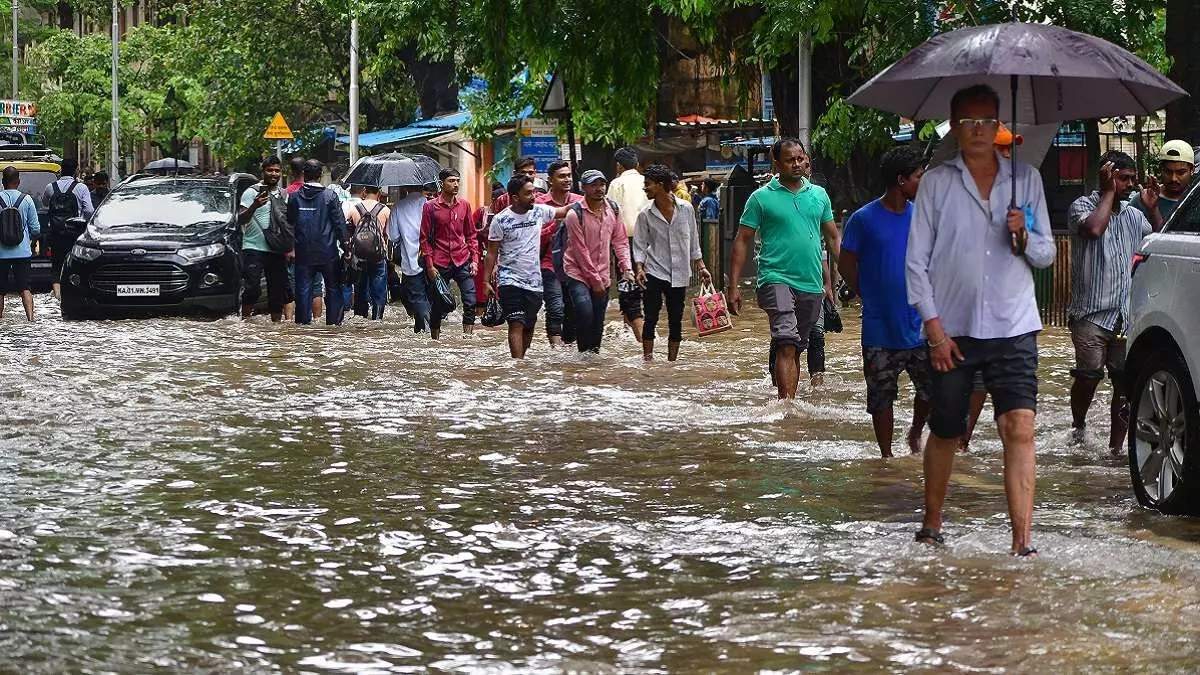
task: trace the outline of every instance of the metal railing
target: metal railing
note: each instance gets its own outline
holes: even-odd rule
[[[1057,233],[1054,237],[1056,250],[1056,259],[1054,264],[1046,269],[1034,271],[1035,292],[1042,321],[1044,325],[1066,327],[1068,322],[1067,311],[1071,297],[1071,256],[1070,235]]]

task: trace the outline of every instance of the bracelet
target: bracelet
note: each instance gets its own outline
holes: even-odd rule
[[[932,343],[928,345],[929,349],[934,349],[939,347],[947,343],[949,339],[948,337],[944,337],[942,341],[936,343]]]

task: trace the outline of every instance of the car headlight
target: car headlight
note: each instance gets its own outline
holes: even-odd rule
[[[227,247],[222,243],[209,244],[211,245],[178,249],[177,254],[190,262],[196,262],[218,257],[224,253]]]
[[[101,249],[89,247],[81,244],[75,244],[71,250],[71,256],[82,261],[92,261],[101,256]]]

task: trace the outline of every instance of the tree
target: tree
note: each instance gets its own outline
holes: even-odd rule
[[[1168,105],[1166,134],[1168,138],[1184,139],[1193,144],[1200,142],[1200,101],[1196,97],[1200,92],[1200,42],[1200,33],[1195,28],[1200,25],[1200,5],[1193,0],[1166,0],[1165,33],[1166,53],[1171,60],[1170,78],[1177,84],[1194,95]]]

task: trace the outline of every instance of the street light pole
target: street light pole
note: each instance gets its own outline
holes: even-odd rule
[[[111,77],[111,153],[110,178],[119,179],[119,149],[118,145],[119,139],[118,77],[119,49],[119,23],[118,19],[119,5],[118,0],[113,0],[112,7],[112,54]]]
[[[359,124],[359,61],[358,18],[352,18],[351,23],[350,46],[350,90],[349,105],[350,127],[349,162],[352,167],[358,158]]]
[[[17,0],[12,0],[12,39],[13,43],[12,48],[12,97],[15,101],[18,97],[18,62],[19,58],[18,37],[18,4]]]

